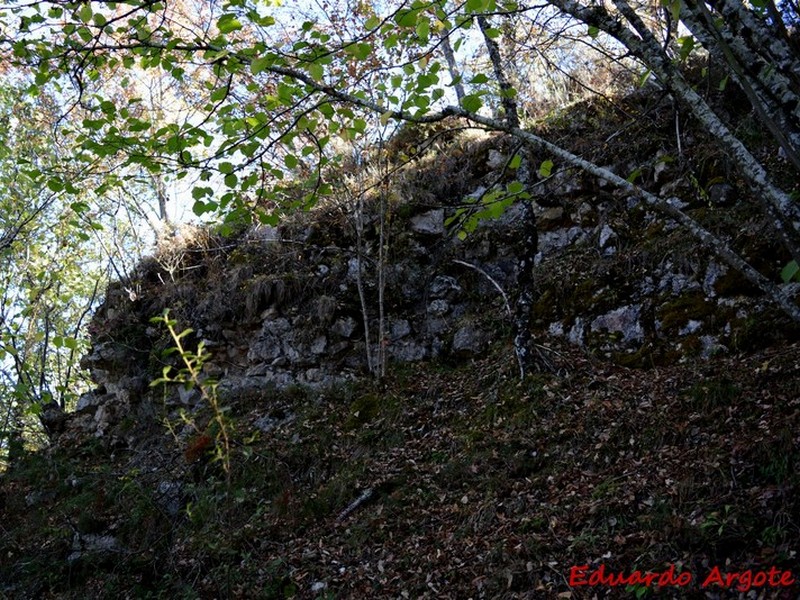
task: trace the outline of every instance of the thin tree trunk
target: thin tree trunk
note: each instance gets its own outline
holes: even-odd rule
[[[518,275],[517,283],[518,287],[518,294],[515,306],[513,325],[514,346],[520,370],[521,380],[529,373],[533,364],[531,337],[531,312],[534,301],[534,283],[533,270],[535,258],[538,251],[538,232],[536,220],[531,200],[525,200],[523,204],[523,213],[522,218],[524,230],[522,251],[517,259]]]
[[[514,89],[509,82],[503,67],[502,57],[498,46],[494,39],[487,34],[490,27],[487,18],[483,15],[478,15],[477,21],[484,38],[484,40],[500,90],[501,103],[505,112],[505,119],[510,127],[519,127],[520,124]]]
[[[368,370],[371,375],[375,373],[375,367],[372,353],[368,309],[362,276],[363,256],[363,212],[364,208],[363,197],[363,190],[359,190],[359,198],[357,203],[356,228],[357,237],[356,242],[357,262],[356,283],[362,310],[362,317],[364,329],[365,348],[367,365]]]
[[[450,36],[451,32],[445,31],[442,35],[442,42],[441,46],[447,63],[452,82],[454,82],[454,87],[459,106],[465,95],[464,89],[455,59],[454,52],[451,44],[450,43]]]

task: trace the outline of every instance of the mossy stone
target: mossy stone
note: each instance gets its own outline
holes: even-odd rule
[[[657,317],[661,324],[662,329],[666,332],[673,333],[693,320],[701,321],[712,315],[715,309],[715,304],[709,302],[703,294],[698,292],[684,294],[662,305],[657,311]]]

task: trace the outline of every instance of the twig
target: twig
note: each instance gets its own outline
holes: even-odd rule
[[[490,281],[499,292],[503,298],[507,313],[511,318],[512,313],[507,295],[497,281],[489,275],[486,271],[479,267],[470,263],[458,259],[454,259],[453,262],[470,268],[480,273]]]
[[[375,495],[375,489],[371,487],[367,488],[337,516],[337,522],[341,522],[361,506],[371,500]]]

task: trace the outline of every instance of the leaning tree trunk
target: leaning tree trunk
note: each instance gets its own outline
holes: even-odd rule
[[[764,41],[765,32],[744,36],[739,20],[722,21],[713,14],[704,3],[683,3],[681,20],[710,53],[721,54],[721,58],[728,66],[731,77],[746,94],[758,117],[781,147],[787,158],[800,171],[800,88],[796,77],[800,74],[800,65],[793,59],[791,47],[778,36],[765,48],[758,45]]]
[[[800,234],[795,223],[800,223],[800,211],[788,194],[773,184],[764,168],[745,146],[729,129],[685,79],[633,8],[624,0],[613,0],[614,5],[633,28],[629,29],[617,18],[613,16],[601,5],[586,7],[573,0],[552,0],[552,4],[567,14],[589,25],[597,27],[621,42],[630,52],[644,63],[678,100],[689,108],[708,134],[715,138],[727,151],[746,179],[754,195],[761,203],[766,213],[770,216],[772,225],[794,260],[800,263]]]

